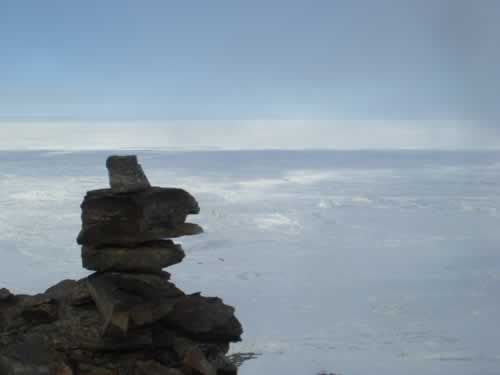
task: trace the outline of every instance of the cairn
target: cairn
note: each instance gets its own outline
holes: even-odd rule
[[[224,304],[221,299],[204,297],[199,294],[186,295],[170,281],[170,275],[162,269],[178,263],[186,256],[181,246],[173,242],[171,238],[201,233],[201,226],[186,222],[187,215],[199,213],[198,203],[187,191],[175,188],[152,187],[135,156],[110,156],[106,162],[111,188],[87,192],[82,204],[82,229],[76,241],[82,246],[81,250],[83,267],[96,272],[79,281],[65,280],[48,289],[45,293],[33,296],[13,295],[7,290],[0,290],[0,374],[113,375],[197,375],[236,374],[237,369],[225,356],[229,348],[229,343],[241,340],[242,329],[232,307]]]

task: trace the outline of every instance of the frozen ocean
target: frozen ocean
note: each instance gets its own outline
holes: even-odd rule
[[[153,185],[183,187],[198,199],[202,212],[190,220],[204,226],[205,234],[179,240],[188,254],[183,263],[171,268],[173,282],[186,291],[218,296],[235,307],[245,330],[244,339],[230,350],[243,360],[240,370],[241,375],[276,374],[301,375],[331,374],[354,375],[380,374],[389,375],[413,374],[498,375],[500,370],[500,152],[362,151],[219,151],[176,152],[134,150]],[[49,152],[45,151],[0,151],[0,285],[18,293],[39,293],[63,278],[80,278],[88,273],[81,268],[80,251],[75,239],[80,227],[80,204],[85,191],[108,186],[105,157],[114,151]]]

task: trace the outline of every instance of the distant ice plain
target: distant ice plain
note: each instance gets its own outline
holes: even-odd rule
[[[316,374],[323,371],[347,375],[383,374],[388,375],[413,374],[498,375],[500,367],[500,298],[500,152],[366,151],[217,151],[191,152],[135,151],[153,185],[184,187],[200,202],[201,214],[190,219],[206,228],[204,235],[180,239],[188,255],[182,264],[172,267],[173,281],[188,292],[202,291],[206,295],[217,295],[236,308],[245,330],[244,341],[232,347],[232,352],[256,352],[260,357],[243,363],[240,374]],[[0,285],[19,293],[37,293],[63,278],[78,278],[88,274],[81,268],[79,247],[74,242],[80,226],[80,204],[85,191],[108,186],[104,158],[113,151],[52,152],[46,151],[0,151]]]

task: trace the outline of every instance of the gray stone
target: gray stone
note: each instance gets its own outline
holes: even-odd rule
[[[184,223],[189,214],[199,214],[199,207],[197,201],[188,193],[182,189],[153,187],[149,190],[133,194],[114,194],[110,189],[94,190],[87,193],[81,206],[82,210],[82,229],[77,239],[77,243],[99,247],[107,245],[113,245],[134,246],[140,243],[165,238],[197,234],[203,231],[197,224]]]
[[[113,155],[114,156],[109,156],[106,162],[106,166],[108,170],[109,179],[112,192],[123,193],[142,191],[150,188],[150,184],[140,164],[138,163],[136,155],[117,156]]]
[[[181,262],[185,255],[182,247],[168,240],[159,240],[141,244],[134,248],[114,246],[99,248],[84,245],[82,248],[82,263],[84,268],[96,271],[112,271],[135,272],[160,272],[161,269]]]

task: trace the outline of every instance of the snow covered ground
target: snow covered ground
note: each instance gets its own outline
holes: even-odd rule
[[[191,220],[202,225],[207,232],[197,237],[180,239],[188,255],[182,264],[172,267],[173,281],[186,291],[221,296],[225,302],[234,305],[245,330],[244,341],[232,347],[232,352],[257,353],[258,357],[243,363],[240,374],[316,374],[322,371],[350,375],[383,374],[468,374],[494,375],[500,367],[500,298],[500,152],[428,152],[238,151],[182,152],[136,151],[152,184],[187,188],[200,202],[201,214]],[[108,186],[104,160],[110,152],[96,151],[72,152],[0,151],[0,285],[16,292],[38,292],[63,278],[78,278],[87,274],[81,267],[79,249],[74,241],[80,226],[80,203],[86,190]]]

